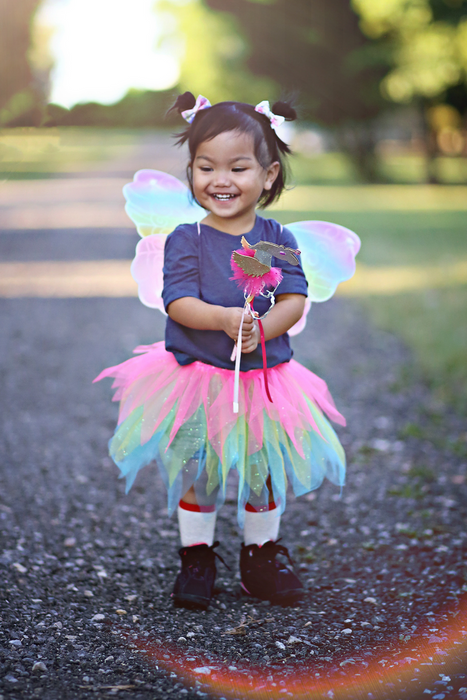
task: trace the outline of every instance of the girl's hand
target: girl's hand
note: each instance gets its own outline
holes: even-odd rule
[[[257,347],[260,342],[260,335],[258,322],[254,321],[252,330],[249,336],[245,337],[242,333],[242,353],[250,353],[254,351]]]
[[[237,342],[238,337],[238,333],[242,316],[243,310],[242,308],[234,307],[224,307],[223,311],[222,326],[222,330],[231,338]],[[254,320],[248,312],[244,317],[242,332],[242,352],[244,352],[243,347],[243,342],[246,340],[251,340],[254,326]]]

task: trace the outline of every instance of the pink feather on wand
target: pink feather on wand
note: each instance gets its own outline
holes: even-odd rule
[[[232,257],[231,262],[231,267],[234,274],[230,279],[236,282],[239,288],[248,296],[254,297],[259,295],[265,287],[276,288],[282,279],[282,273],[280,268],[272,267],[262,275],[253,275],[244,270]],[[235,252],[244,257],[254,257],[255,253],[255,249],[242,249]]]

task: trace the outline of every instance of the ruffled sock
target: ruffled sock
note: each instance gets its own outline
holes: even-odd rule
[[[245,513],[244,534],[244,542],[245,546],[255,544],[259,546],[263,545],[266,541],[276,541],[278,538],[280,523],[280,512],[275,503],[269,503],[268,509],[260,510],[249,504],[246,505]]]
[[[199,506],[195,504],[187,503],[181,500],[178,507],[178,519],[181,543],[183,547],[188,547],[200,544],[206,544],[212,547],[214,540],[214,534],[217,515],[215,505],[209,506]]]

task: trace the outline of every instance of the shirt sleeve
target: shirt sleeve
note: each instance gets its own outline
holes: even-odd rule
[[[163,279],[164,283],[162,296],[166,311],[170,303],[179,298],[186,297],[200,298],[199,263],[199,244],[197,232],[189,227],[182,226],[174,230],[167,238],[164,253]]]
[[[308,296],[308,284],[301,265],[294,266],[287,262],[273,258],[273,265],[281,268],[283,278],[277,289],[276,295],[293,293]],[[295,249],[299,248],[297,242],[293,234],[285,226],[280,234],[279,244]]]

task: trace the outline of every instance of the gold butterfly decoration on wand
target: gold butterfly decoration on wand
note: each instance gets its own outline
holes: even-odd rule
[[[247,250],[255,250],[254,256],[243,255],[235,250],[232,255],[236,264],[248,275],[254,277],[260,277],[270,271],[272,263],[272,256],[283,259],[295,266],[299,264],[298,256],[301,250],[291,248],[265,241],[260,241],[254,245],[250,245],[243,235],[241,241],[242,247]]]

